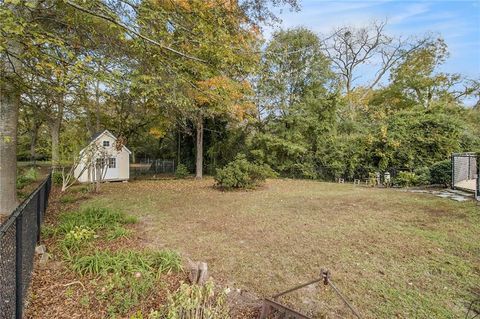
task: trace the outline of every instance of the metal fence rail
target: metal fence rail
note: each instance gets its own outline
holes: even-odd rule
[[[33,268],[33,262],[36,245],[40,238],[40,233],[41,225],[48,203],[48,199],[51,188],[51,173],[32,194],[20,205],[16,208],[8,218],[0,227],[0,318],[22,318],[22,312],[26,294],[29,286]]]

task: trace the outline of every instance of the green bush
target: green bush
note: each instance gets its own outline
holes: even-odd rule
[[[451,161],[449,160],[445,160],[443,161],[437,162],[433,164],[430,168],[430,180],[431,184],[439,184],[445,186],[449,186],[451,183]]]
[[[38,179],[39,175],[38,171],[36,168],[32,167],[25,172],[17,177],[16,184],[16,188],[18,189],[22,189],[26,186],[34,182]]]
[[[417,178],[416,184],[414,185],[430,185],[431,176],[430,175],[430,169],[427,167],[423,167],[416,169],[414,172]]]
[[[188,176],[189,174],[189,172],[187,168],[184,164],[179,164],[176,169],[175,173],[175,177],[178,179],[182,179]]]
[[[62,185],[63,181],[63,176],[61,172],[60,172],[57,171],[52,173],[52,180],[53,184],[58,186]]]
[[[266,164],[256,164],[248,161],[245,155],[239,153],[232,162],[228,163],[224,168],[218,169],[215,178],[218,186],[228,189],[233,188],[253,188],[263,182],[269,177],[275,177],[276,173]]]
[[[205,285],[201,286],[195,285],[187,285],[184,282],[174,294],[169,294],[167,300],[167,304],[165,308],[165,313],[163,317],[169,319],[181,319],[196,318],[200,319],[215,318],[219,319],[226,318],[230,318],[229,313],[229,309],[224,292],[216,293],[214,285],[210,280]]]
[[[394,181],[395,185],[402,187],[408,187],[413,186],[418,184],[418,177],[415,173],[411,172],[401,171],[397,176]]]

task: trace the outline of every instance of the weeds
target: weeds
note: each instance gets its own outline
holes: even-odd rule
[[[221,318],[229,318],[229,312],[228,305],[226,302],[226,297],[224,292],[219,293],[215,293],[214,284],[210,281],[203,286],[182,284],[178,290],[173,294],[169,294],[167,304],[165,308],[165,318],[170,319],[184,319]]]

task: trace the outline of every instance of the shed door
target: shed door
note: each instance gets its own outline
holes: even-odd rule
[[[118,167],[119,163],[117,157],[113,156],[108,159],[108,168],[104,179],[107,180],[114,179],[118,179],[119,177],[119,169]]]

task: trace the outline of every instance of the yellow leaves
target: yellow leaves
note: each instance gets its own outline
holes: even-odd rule
[[[388,130],[387,126],[383,126],[380,128],[380,132],[382,139],[386,139],[387,138],[387,134]]]
[[[155,138],[159,139],[165,136],[166,135],[166,131],[161,129],[157,127],[152,127],[154,128],[150,128],[149,133],[151,135]]]
[[[252,90],[250,83],[246,81],[236,81],[225,76],[216,76],[205,80],[197,82],[198,90],[191,92],[194,100],[198,106],[204,107],[208,107],[208,112],[216,114],[227,114],[237,119],[241,120],[246,118],[247,114],[251,113],[255,108],[254,104],[247,99],[251,96]]]

